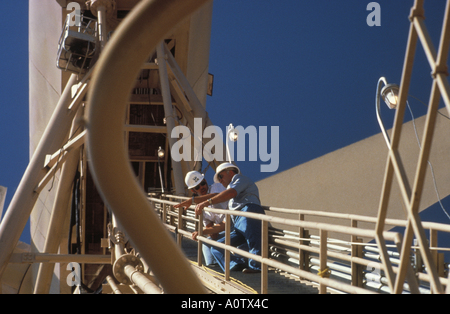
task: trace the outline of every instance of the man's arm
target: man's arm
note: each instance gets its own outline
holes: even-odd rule
[[[195,196],[194,199],[195,204],[198,204],[218,194],[219,193],[212,193],[202,196]],[[179,208],[183,207],[187,208],[191,206],[192,204],[192,198],[190,198],[178,204],[174,205],[174,208]]]
[[[225,230],[225,221],[222,222],[218,224],[210,224],[206,226],[203,230],[203,235],[206,235],[217,234]],[[195,230],[192,234],[192,239],[197,241],[198,232],[196,231]]]
[[[195,210],[196,215],[200,215],[202,212],[203,208],[212,205],[224,202],[229,200],[237,196],[237,192],[234,188],[230,188],[214,196],[210,197],[209,198],[210,193],[208,196],[203,202],[198,203]],[[212,204],[207,200],[211,198]],[[202,196],[205,197],[207,196]]]

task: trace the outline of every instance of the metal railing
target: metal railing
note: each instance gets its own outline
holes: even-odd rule
[[[435,245],[438,231],[449,232],[447,225],[434,224],[428,243],[424,230],[426,224],[421,221],[418,213],[427,162],[429,156],[439,97],[443,98],[447,108],[450,108],[450,87],[446,78],[446,66],[450,39],[450,2],[447,6],[440,45],[437,54],[426,31],[423,14],[423,0],[416,0],[411,15],[411,26],[399,95],[399,104],[394,125],[380,204],[374,230],[360,228],[355,219],[350,226],[313,222],[302,219],[288,219],[265,215],[259,215],[233,211],[233,215],[240,215],[261,220],[263,232],[263,256],[251,257],[263,264],[261,292],[267,292],[267,266],[276,267],[308,280],[318,282],[321,294],[326,292],[328,287],[351,293],[366,293],[371,291],[358,286],[357,277],[352,275],[352,285],[328,277],[329,271],[327,267],[329,259],[337,259],[351,263],[353,273],[358,273],[358,267],[370,265],[367,259],[360,255],[357,242],[364,238],[375,239],[381,254],[381,263],[377,263],[377,267],[385,272],[390,291],[401,293],[407,280],[411,292],[420,292],[417,277],[430,281],[432,292],[443,293],[445,284],[450,294],[450,286],[447,279],[439,275],[432,249]],[[89,103],[85,120],[88,132],[87,150],[90,158],[94,181],[100,192],[133,240],[146,261],[150,263],[152,268],[165,282],[161,284],[170,288],[170,292],[202,290],[187,263],[167,267],[168,261],[177,260],[180,251],[168,240],[155,219],[148,202],[134,178],[123,142],[123,114],[131,84],[148,55],[148,51],[152,51],[171,27],[204,4],[206,0],[166,0],[162,1],[142,1],[115,35],[111,48],[106,50],[97,62],[98,66],[89,95]],[[411,77],[416,45],[419,39],[425,47],[425,51],[433,72],[433,85],[423,138],[424,142],[420,154],[413,186],[408,184],[398,150],[406,98]],[[269,257],[269,241],[268,232],[270,223],[285,224],[299,229],[300,240],[293,247],[299,250],[300,261],[309,254],[318,254],[319,273],[313,274],[304,268],[307,264],[300,263],[300,267],[293,267]],[[386,231],[389,198],[394,176],[398,179],[407,213],[405,240],[400,233]],[[329,250],[328,237],[331,233],[351,237],[352,254],[344,254]],[[411,242],[416,236],[428,274],[415,274],[410,261]],[[304,236],[305,231],[319,233],[319,248],[312,248]],[[390,261],[389,242],[400,252],[400,263],[397,268]],[[247,252],[223,245],[227,249],[248,257]],[[178,234],[182,229],[183,215],[178,213]],[[4,267],[2,263],[10,252],[10,248],[6,254],[0,254],[0,267]],[[160,247],[161,254],[157,257],[151,252]],[[228,221],[230,212],[218,210],[210,211],[227,214]],[[207,238],[199,236],[199,242],[210,242]],[[188,278],[180,284],[178,275]],[[170,206],[174,204],[159,200]],[[129,57],[123,62],[123,56]],[[225,276],[230,275],[227,269]]]
[[[72,25],[72,16],[68,14],[65,21],[58,44],[58,49],[56,61],[56,67],[62,70],[74,72],[80,74],[85,72],[89,67],[90,63],[96,52],[96,43],[98,40],[98,24],[96,20],[83,16],[79,16],[80,20],[79,25]]]
[[[268,266],[317,284],[321,293],[336,291],[343,293],[391,293],[384,272],[384,265],[380,261],[381,254],[378,245],[370,241],[375,239],[376,234],[374,229],[359,227],[363,224],[376,226],[377,218],[367,216],[265,207],[266,215],[207,208],[205,210],[215,213],[226,215],[226,225],[230,226],[230,215],[243,216],[260,220],[262,225],[262,256],[256,256],[248,252],[228,245],[222,244],[201,235],[202,216],[196,217],[191,208],[184,212],[172,207],[187,197],[168,195],[150,195],[149,199],[159,213],[161,219],[168,229],[176,233],[179,246],[183,237],[191,239],[191,233],[197,229],[199,233],[197,264],[202,267],[202,243],[220,247],[226,251],[226,267],[224,276],[226,281],[230,281],[229,258],[230,252],[261,262],[262,266],[261,279],[261,293],[268,293]],[[403,285],[403,293],[430,293],[429,276],[423,269],[419,250],[414,245],[410,250],[413,263],[407,275],[408,282]],[[438,232],[450,233],[450,225],[424,222],[423,227],[430,230],[429,248],[440,263],[435,265],[439,271],[441,284],[447,285],[446,273],[449,271],[443,261],[443,252],[450,249],[437,247]],[[389,243],[389,255],[395,274],[399,271],[398,266],[403,238],[399,232],[384,231],[383,235]],[[407,227],[407,220],[386,219],[386,224],[392,227]],[[318,218],[330,218],[341,220],[342,224],[309,221]],[[273,216],[280,213],[299,217],[295,219]],[[273,224],[285,226],[288,230],[273,227]],[[330,239],[331,234],[341,239]],[[230,237],[228,227],[225,237]],[[224,242],[229,243],[229,238]]]

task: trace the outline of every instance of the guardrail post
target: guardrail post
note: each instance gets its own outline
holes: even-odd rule
[[[302,270],[310,272],[310,252],[305,250],[300,249],[300,261],[299,268]],[[310,235],[308,230],[303,230],[303,234],[302,234],[301,238],[305,239],[309,239]],[[310,246],[310,241],[308,240],[300,240],[300,244],[308,246]]]
[[[202,259],[203,251],[202,253],[203,247],[202,243],[203,244],[201,240],[198,240],[198,247],[197,258],[198,266],[202,267]],[[198,236],[202,237],[203,235],[203,212],[198,215],[198,222],[197,226]]]
[[[355,286],[359,287],[363,287],[363,266],[359,264],[352,261],[351,263],[351,267],[352,285]],[[352,257],[358,257],[363,258],[363,245],[353,244],[352,245],[351,251]],[[363,243],[362,239],[358,239],[356,236],[355,239],[351,242],[356,243]]]
[[[164,209],[164,205],[163,203],[159,203],[159,208],[158,212],[160,220],[164,223],[165,223],[164,220],[163,215]],[[161,199],[162,201],[163,197],[161,194],[159,197],[160,201]],[[154,202],[154,204],[155,208],[158,208],[155,206],[156,204],[156,202]]]
[[[437,249],[434,249],[430,251],[436,264],[436,266],[439,277],[445,277],[445,264],[444,255],[443,253],[439,253]],[[430,247],[435,248],[439,247],[438,246],[438,231],[433,229],[430,229]]]
[[[352,261],[351,264],[351,276],[352,284],[353,286],[362,287],[363,285],[363,273],[362,266],[359,264]],[[351,235],[351,256],[354,257],[358,257],[362,258],[363,256],[363,246],[355,243],[362,243],[362,239],[359,239],[357,236]],[[357,221],[352,219],[351,222],[351,227],[353,227],[357,228]]]
[[[166,208],[166,204],[164,203],[162,203],[161,206],[162,213],[161,214],[162,221],[165,225],[167,223]]]
[[[230,241],[231,223],[231,217],[228,213],[225,218],[225,243],[228,247],[230,245]],[[225,280],[228,281],[230,280],[230,251],[226,248],[224,252],[225,256]]]
[[[327,242],[328,232],[325,230],[320,229],[320,234],[320,257],[319,255],[320,263],[319,276],[323,278],[328,276],[327,275],[328,271],[327,266]],[[327,286],[321,281],[319,285],[319,293],[322,294],[326,294],[327,290]]]
[[[415,247],[413,251],[414,255],[415,271],[416,273],[425,271],[424,270],[423,261],[421,253],[420,248],[418,248],[418,244],[417,239],[414,239],[414,245]]]
[[[299,252],[299,269],[302,270],[309,271],[309,252],[304,250],[303,251],[300,247]],[[310,242],[303,239],[309,238],[309,232],[302,227],[299,227],[299,239],[300,237],[299,244],[302,245],[309,245]],[[304,214],[299,214],[299,221],[304,221]]]
[[[183,214],[183,210],[184,209],[180,208],[178,210],[178,230],[184,230],[184,221],[182,216]],[[178,232],[177,235],[177,242],[180,246],[181,248],[183,236],[182,234]],[[198,228],[201,229],[203,228]]]
[[[430,248],[434,248],[438,247],[438,234],[437,230],[431,229],[430,230],[430,237],[429,244]],[[431,254],[436,264],[437,269],[439,274],[441,275],[439,270],[441,268],[439,263],[438,254],[439,254],[438,251],[433,249],[432,251],[431,249]]]
[[[169,220],[168,224],[172,226],[174,226],[174,217],[171,213],[169,216]],[[172,205],[168,205],[167,212],[167,214],[170,210],[171,212],[173,207]]]
[[[262,242],[261,247],[262,249],[261,254],[262,258],[268,258],[269,250],[268,223],[268,222],[263,220],[261,221],[262,225],[262,236],[261,240]],[[261,294],[267,294],[268,290],[268,265],[264,263],[261,263]]]

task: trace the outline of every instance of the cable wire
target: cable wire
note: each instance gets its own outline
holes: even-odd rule
[[[428,159],[428,164],[430,168],[435,190],[437,197],[439,203],[441,208],[447,217],[450,219],[450,216],[444,207],[441,201],[441,199],[438,191],[434,170],[430,161]],[[421,149],[421,145],[417,130],[413,113],[408,101],[407,102],[407,106],[410,112],[412,119],[414,131],[415,133],[419,148]],[[446,115],[442,115],[448,119],[449,119]]]

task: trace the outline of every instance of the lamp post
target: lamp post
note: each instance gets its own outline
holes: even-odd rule
[[[163,158],[165,156],[165,152],[160,146],[157,152],[158,160],[159,176],[160,176],[161,190],[163,194],[165,193],[164,189],[164,185],[163,181],[161,168],[160,163],[160,158]]]
[[[377,86],[376,95],[376,111],[378,122],[386,142],[387,146],[390,147],[390,140],[383,123],[380,114],[380,95],[390,109],[396,109],[398,102],[398,95],[399,89],[398,85],[394,84],[388,84],[385,77],[381,77],[378,82]]]
[[[230,124],[227,128],[226,144],[226,148],[228,160],[229,163],[231,163],[231,157],[229,145],[229,141],[234,142],[236,142],[238,139],[239,133],[234,127],[231,123]]]

